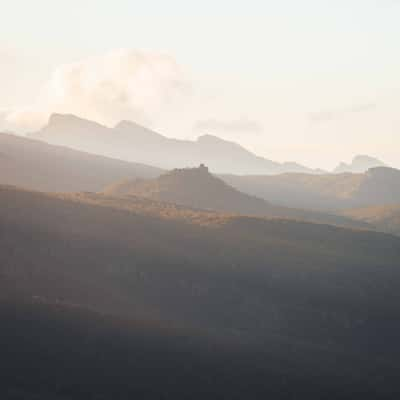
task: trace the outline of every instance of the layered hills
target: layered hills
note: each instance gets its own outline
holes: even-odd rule
[[[8,134],[0,134],[0,184],[6,184],[15,185],[37,190],[50,191],[99,191],[106,185],[119,180],[134,177],[150,178],[158,176],[162,171],[157,168],[135,163],[130,163],[70,149],[62,146],[50,145],[41,141]]]
[[[150,180],[136,179],[123,181],[112,185],[105,189],[106,194],[119,197],[133,195],[159,201],[163,201],[200,209],[205,209],[229,213],[267,217],[276,217],[290,219],[304,220],[319,223],[333,224],[358,228],[367,226],[339,216],[273,205],[265,200],[238,191],[210,173],[207,167],[202,165],[198,168],[175,169],[156,178]]]
[[[0,133],[0,350],[0,397],[6,399],[45,400],[131,398],[158,399],[166,398],[221,399],[270,398],[283,399],[304,398],[397,398],[400,349],[398,338],[400,334],[400,239],[393,234],[400,234],[400,171],[382,166],[363,171],[374,160],[356,159],[349,168],[358,173],[319,174],[293,163],[279,164],[256,156],[238,145],[206,134],[194,142],[170,139],[128,121],[111,129],[73,116],[53,115],[46,128],[33,135],[41,141]],[[206,167],[165,170],[122,159],[143,162],[169,168],[207,163],[213,171],[264,175],[212,175]],[[284,171],[298,171],[271,176]]]
[[[308,174],[284,174],[276,176],[243,176],[225,175],[220,177],[228,184],[243,192],[266,199],[271,202],[289,207],[296,207],[327,211],[333,211],[342,209],[372,206],[383,204],[395,204],[400,202],[400,170],[384,167],[371,168],[366,173],[351,174],[353,173],[312,175]]]

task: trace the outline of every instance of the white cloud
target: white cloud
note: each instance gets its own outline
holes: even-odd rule
[[[158,113],[186,97],[189,92],[189,84],[185,74],[175,60],[168,55],[125,49],[120,49],[100,56],[94,57],[75,63],[61,66],[55,70],[52,76],[39,95],[35,104],[23,109],[0,113],[0,127],[22,131],[37,129],[44,125],[49,115],[54,112],[75,114],[84,118],[92,119],[107,125],[112,125],[123,119],[135,120],[141,123],[151,124],[157,117]]]
[[[18,110],[6,110],[0,111],[0,128],[6,130],[18,132],[28,132],[36,129],[44,125],[48,119],[49,113],[44,111],[37,110],[31,109],[22,109]]]

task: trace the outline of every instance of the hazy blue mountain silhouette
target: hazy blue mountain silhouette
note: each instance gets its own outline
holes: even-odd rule
[[[286,172],[292,172],[315,173],[320,172],[303,166],[294,162],[280,163],[272,161],[256,155],[236,143],[224,140],[209,134],[201,136],[196,141],[171,139],[135,123],[128,121],[122,121],[113,128],[109,128],[92,121],[87,120],[71,115],[53,114],[45,127],[30,136],[54,144],[63,145],[77,149],[121,159],[153,165],[163,168],[170,169],[177,167],[193,167],[205,162],[213,171],[223,173],[252,174],[276,174]]]

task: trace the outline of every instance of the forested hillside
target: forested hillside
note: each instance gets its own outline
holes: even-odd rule
[[[2,294],[17,292],[24,296],[39,296],[51,301],[78,304],[104,312],[132,317],[160,318],[190,326],[259,341],[271,340],[328,351],[350,352],[355,358],[367,351],[370,356],[394,361],[398,350],[397,341],[383,339],[398,330],[400,239],[387,235],[298,222],[201,213],[194,219],[192,210],[174,218],[171,214],[165,219],[162,203],[157,216],[155,203],[151,212],[143,212],[140,205],[129,210],[118,203],[103,204],[100,196],[96,205],[92,193],[86,201],[85,196],[49,195],[2,187],[0,194],[0,221],[2,249],[0,256]]]

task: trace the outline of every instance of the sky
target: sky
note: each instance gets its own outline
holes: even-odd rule
[[[331,169],[340,161],[349,161],[355,154],[368,154],[400,169],[400,49],[400,0],[283,0],[279,1],[177,0],[162,1],[108,0],[0,0],[0,128],[22,134],[41,128],[51,112],[73,113],[111,126],[123,119],[129,119],[146,125],[170,137],[193,139],[206,132],[237,142],[260,155],[276,161],[297,161],[309,166]]]

